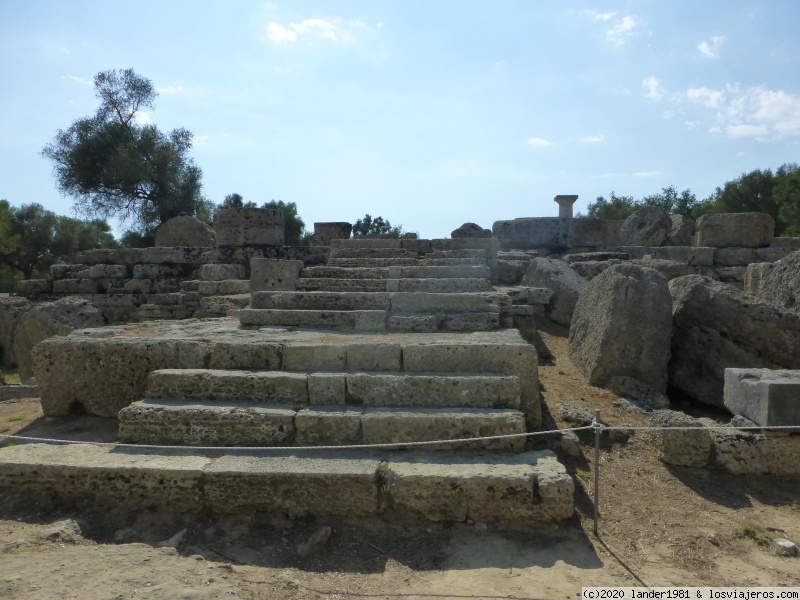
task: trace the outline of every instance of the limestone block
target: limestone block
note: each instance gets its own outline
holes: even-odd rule
[[[251,262],[250,284],[251,292],[266,291],[294,291],[303,266],[302,261],[279,260],[264,258],[260,259],[254,258]]]
[[[468,459],[453,455],[441,456],[418,452],[390,456],[387,467],[391,499],[395,510],[420,516],[433,521],[463,521],[467,519],[489,521],[501,519],[520,520],[528,523],[555,522],[569,518],[574,512],[574,482],[551,451],[536,451],[515,455],[489,455]]]
[[[199,288],[200,281],[197,280],[180,281],[180,291],[185,292],[197,292]]]
[[[612,376],[606,383],[604,387],[622,398],[641,402],[653,409],[661,409],[668,408],[670,403],[668,397],[663,393],[642,382],[632,378],[623,376]]]
[[[82,263],[87,265],[104,264],[135,264],[143,262],[142,258],[143,248],[117,248],[115,249],[90,249],[77,253],[75,260],[76,263]]]
[[[433,250],[433,240],[408,238],[404,238],[399,241],[401,242],[400,247],[405,250],[420,254],[427,254]],[[481,244],[478,244],[479,247],[485,247]]]
[[[34,297],[40,295],[52,293],[53,287],[53,281],[44,279],[32,279],[28,280],[19,280],[15,282],[15,293],[20,296],[29,297]]]
[[[434,332],[438,330],[438,319],[434,316],[402,316],[394,315],[389,317],[387,324],[388,331],[399,332]]]
[[[757,248],[743,248],[728,247],[717,249],[714,259],[714,265],[725,266],[744,266],[754,262],[758,262],[757,252]]]
[[[547,310],[548,316],[554,321],[563,325],[569,325],[579,296],[588,284],[583,278],[570,268],[567,262],[554,259],[544,258],[534,258],[530,266],[522,284],[550,289],[552,293]]]
[[[317,407],[300,410],[295,417],[296,436],[294,444],[298,446],[343,445],[361,444],[361,419],[362,409],[353,407],[335,406]]]
[[[462,265],[454,265],[452,266],[393,266],[388,268],[388,279],[416,278],[486,278],[490,278],[490,269],[486,266]]]
[[[202,265],[198,271],[198,276],[200,280],[207,281],[218,281],[230,279],[245,279],[247,275],[245,266],[241,264],[206,264]]]
[[[758,296],[763,286],[766,279],[772,270],[774,265],[771,263],[752,263],[748,265],[744,277],[744,292],[752,296]]]
[[[208,506],[214,513],[231,514],[256,511],[285,515],[292,518],[314,515],[361,517],[377,514],[379,507],[375,482],[380,462],[375,459],[355,457],[341,453],[337,455],[328,453],[323,456],[276,456],[272,453],[264,456],[224,456],[215,461],[206,471],[205,495]]]
[[[229,280],[213,281],[201,281],[198,286],[198,292],[201,296],[232,295],[246,294],[250,292],[250,280],[230,279]]]
[[[385,281],[385,291],[390,292],[415,292],[438,293],[475,292],[491,292],[493,288],[488,278],[474,278],[423,278],[389,279]]]
[[[308,388],[309,402],[312,406],[327,405],[344,405],[346,402],[346,373],[308,373]]]
[[[202,263],[201,256],[210,249],[204,247],[150,247],[138,249],[140,252],[139,260],[134,263],[170,264],[193,265]]]
[[[286,326],[316,329],[349,330],[366,332],[371,331],[386,331],[386,315],[384,311],[357,310],[351,311],[305,310],[259,309],[242,309],[238,314],[242,326]]]
[[[711,434],[700,421],[682,413],[668,410],[660,410],[652,412],[651,423],[654,427],[667,428],[659,432],[660,440],[660,459],[666,463],[677,466],[700,467],[706,467],[710,461],[713,447]],[[673,431],[669,428],[680,428]]]
[[[150,279],[177,278],[182,276],[184,272],[183,268],[178,265],[154,264],[138,264],[133,266],[133,279]]]
[[[86,269],[75,274],[75,278],[82,279],[82,278],[93,279],[123,279],[129,276],[128,266],[124,265],[115,265],[111,264],[107,265],[99,264],[87,267]]]
[[[97,294],[101,294],[113,288],[108,280],[96,279],[61,279],[53,281],[53,293],[66,295]]]
[[[640,267],[650,268],[659,272],[667,281],[689,274],[689,266],[684,262],[680,262],[668,260],[652,259],[644,259],[636,262]]]
[[[780,248],[792,250],[796,250],[800,249],[800,237],[774,237],[772,242],[770,246],[773,248]]]
[[[39,389],[37,385],[0,385],[0,401],[4,401],[13,399],[30,398],[39,398]]]
[[[775,262],[783,259],[790,255],[793,251],[792,249],[780,247],[779,248],[769,247],[764,248],[756,248],[756,258],[754,262]]]
[[[56,302],[37,305],[31,308],[21,316],[14,331],[13,346],[13,356],[18,365],[18,372],[23,381],[34,375],[34,367],[31,355],[32,349],[41,341],[54,336],[64,336],[76,329],[81,329],[89,327],[100,327],[104,325],[105,321],[103,314],[89,302],[83,299],[73,298],[65,298]]]
[[[387,292],[387,279],[357,279],[307,278],[300,277],[297,280],[296,286],[298,291],[351,292]]]
[[[258,309],[325,310],[389,310],[391,295],[387,293],[335,292],[305,292],[283,291],[264,291],[253,293],[252,307]]]
[[[723,408],[724,368],[749,368],[800,369],[800,347],[796,342],[800,337],[800,315],[760,302],[728,285],[695,275],[673,279],[669,284],[673,308],[672,355],[669,368],[670,385],[700,402]]]
[[[671,230],[663,244],[665,246],[691,246],[691,238],[694,231],[694,220],[679,214],[674,214],[670,216],[672,224]]]
[[[450,374],[352,373],[347,376],[347,397],[350,402],[366,406],[413,406],[430,407],[519,408],[520,388],[519,378],[511,375]]]
[[[769,246],[772,241],[774,233],[774,220],[769,214],[752,212],[750,213],[727,213],[707,214],[700,217],[696,224],[697,236],[696,245],[720,248],[729,247],[744,247],[755,248]]]
[[[492,238],[492,231],[489,229],[485,229],[474,223],[468,222],[463,224],[458,228],[451,232],[451,238]]]
[[[50,266],[50,274],[53,279],[73,279],[78,278],[76,274],[87,270],[90,266],[83,264],[55,264]]]
[[[569,357],[591,384],[602,387],[612,376],[627,376],[642,382],[661,392],[667,389],[667,366],[670,356],[670,340],[672,325],[670,292],[665,279],[653,270],[629,264],[619,264],[611,267],[589,283],[576,304],[569,335]]]
[[[179,216],[168,220],[159,227],[155,240],[155,247],[179,247],[183,246],[194,247],[213,247],[215,243],[214,231],[208,225],[193,217],[187,216]]]
[[[759,300],[765,301],[771,304],[796,313],[800,313],[800,274],[800,251],[796,251],[783,259],[774,263],[768,274],[763,278],[758,295]]]
[[[461,294],[411,293],[395,293],[390,295],[391,309],[392,314],[402,314],[429,313],[427,314],[462,312],[489,312],[494,313],[498,311],[498,305],[502,300],[499,295],[492,293]]]
[[[741,369],[729,368],[724,371],[724,403],[726,408],[734,414],[741,415],[763,427],[778,426],[800,426],[800,370]]]
[[[733,474],[748,474],[771,475],[787,477],[800,476],[800,435],[772,436],[768,430],[761,433],[738,431],[734,433],[719,431],[713,433],[715,465]]]
[[[149,397],[168,398],[182,398],[222,402],[227,401],[242,401],[280,403],[308,403],[307,375],[277,371],[262,371],[258,372],[211,369],[160,369],[150,373],[147,379],[146,393]]]
[[[646,206],[638,209],[624,220],[620,233],[621,245],[632,246],[660,247],[672,231],[672,221],[667,213],[662,208],[654,206]]]
[[[250,294],[238,294],[240,295],[211,296],[199,298],[199,305],[197,318],[231,316],[236,316],[240,310],[249,307],[251,299]]]
[[[124,282],[122,289],[130,293],[137,294],[170,293],[180,292],[181,288],[181,281],[178,279],[171,278],[169,279],[133,279]]]
[[[349,239],[352,232],[352,224],[345,222],[322,222],[318,223],[314,223],[313,245],[318,246],[326,246],[330,245],[330,241],[334,239]]]
[[[330,240],[330,247],[333,249],[346,249],[350,250],[355,249],[400,249],[404,240],[396,239],[372,239],[360,236],[350,239],[334,239]]]
[[[215,341],[208,349],[209,353],[207,367],[213,369],[239,369],[262,370],[279,370],[282,366],[282,345],[278,342],[270,342],[256,339],[248,340],[238,340],[224,339]],[[192,368],[188,366],[184,368]]]
[[[617,260],[611,260],[607,261],[580,261],[570,263],[570,268],[587,281],[590,281],[604,271],[605,269],[614,264],[620,264],[621,261]]]
[[[213,228],[216,236],[216,243],[218,247],[229,246],[283,246],[285,242],[285,217],[282,211],[273,209],[253,208],[230,208],[218,210],[214,216]]]
[[[347,370],[351,372],[358,371],[399,371],[402,367],[402,347],[398,344],[362,344],[355,343],[346,345],[346,362]]]
[[[346,346],[334,345],[291,345],[285,347],[283,351],[283,369],[290,371],[305,371],[342,372],[346,371]]]
[[[525,432],[524,416],[516,410],[497,409],[493,410],[488,409],[418,408],[367,408],[361,418],[363,444],[396,443],[438,440],[453,440],[521,433]],[[509,452],[521,452],[525,444],[525,438],[521,436],[489,440],[481,440],[441,444],[437,449],[472,449],[495,450]]]
[[[688,258],[688,264],[691,266],[709,266],[714,264],[714,259],[716,252],[716,248],[704,247],[691,247]]]
[[[4,368],[11,368],[17,364],[13,352],[14,331],[20,319],[33,305],[29,300],[21,297],[9,296],[11,297],[0,297],[0,365]]]
[[[63,499],[75,501],[90,498],[127,507],[150,508],[155,507],[187,513],[199,513],[203,508],[203,471],[213,460],[209,458],[192,455],[166,455],[162,452],[139,451],[134,453],[121,452],[114,447],[85,444],[75,445],[26,444],[12,447],[5,447],[0,455],[0,489],[9,490],[22,487],[30,498],[54,494]]]

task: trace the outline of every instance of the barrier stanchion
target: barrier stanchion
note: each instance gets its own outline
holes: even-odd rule
[[[600,458],[600,410],[596,409],[594,418],[592,424],[595,432],[594,473],[594,517],[593,532],[596,537],[598,536],[599,504],[599,480]]]

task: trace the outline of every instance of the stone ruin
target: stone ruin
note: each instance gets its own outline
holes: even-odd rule
[[[312,248],[284,247],[281,215],[262,209],[221,210],[211,230],[185,222],[167,230],[159,242],[209,244],[83,252],[75,265],[54,265],[51,280],[20,282],[17,295],[0,303],[0,345],[4,362],[27,353],[46,417],[61,417],[75,410],[118,420],[122,443],[186,447],[182,452],[128,447],[19,445],[0,451],[0,484],[13,489],[43,490],[74,498],[89,495],[126,505],[224,513],[255,511],[354,516],[393,513],[439,520],[503,519],[547,522],[569,518],[573,511],[573,481],[551,450],[526,451],[524,434],[543,426],[538,371],[537,319],[569,329],[570,357],[591,384],[613,390],[634,410],[652,412],[654,425],[689,425],[691,430],[664,431],[661,457],[672,465],[717,466],[736,472],[799,473],[800,436],[771,428],[800,425],[798,386],[800,317],[796,309],[797,279],[784,276],[800,262],[800,238],[774,238],[767,215],[713,215],[692,224],[657,211],[638,211],[623,223],[571,217],[575,196],[556,196],[560,217],[495,222],[491,232],[469,222],[453,232],[452,239],[351,239],[348,223],[316,223]],[[718,433],[709,423],[669,410],[668,392],[735,413],[734,424],[757,427],[754,433]],[[42,300],[53,323],[16,350],[17,329]],[[80,321],[76,314],[95,319],[94,310],[111,325]],[[414,445],[429,440],[458,440],[434,447]],[[215,446],[246,447],[238,451],[206,451]]]

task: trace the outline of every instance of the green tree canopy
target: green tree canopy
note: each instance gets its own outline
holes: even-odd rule
[[[101,220],[85,221],[58,215],[46,209],[40,204],[34,203],[10,208],[12,214],[11,233],[18,242],[16,246],[9,251],[0,251],[0,262],[22,274],[28,280],[36,271],[40,272],[59,261],[71,260],[77,252],[92,248],[117,246],[107,222]]]
[[[618,196],[612,191],[608,200],[601,196],[597,197],[596,201],[587,206],[587,217],[610,220],[623,220],[638,208],[632,196]]]
[[[272,200],[262,204],[260,208],[264,208],[278,210],[284,213],[285,221],[285,242],[287,246],[307,246],[311,244],[312,235],[305,230],[305,223],[299,215],[296,203],[292,202],[285,202],[281,200]],[[221,204],[217,205],[216,210],[230,208],[258,208],[257,204],[252,201],[245,201],[243,197],[237,193],[233,193],[227,195]]]
[[[400,238],[403,234],[402,225],[398,226],[392,226],[388,220],[385,220],[380,216],[373,218],[367,213],[363,218],[357,220],[353,227],[353,237],[378,234],[388,235],[394,238]]]
[[[102,218],[117,217],[144,233],[177,215],[191,215],[206,221],[210,218],[212,205],[201,196],[201,172],[189,155],[192,144],[192,134],[181,127],[165,134],[152,124],[139,124],[136,117],[144,109],[153,107],[157,94],[150,80],[138,75],[131,69],[102,72],[95,76],[94,85],[100,104],[94,116],[77,120],[67,129],[58,131],[54,141],[43,149],[42,154],[53,162],[57,186],[62,193],[75,198],[76,208],[85,215]]]
[[[7,200],[0,200],[0,255],[9,253],[15,250],[19,244],[19,236],[13,232],[13,213],[10,204]]]

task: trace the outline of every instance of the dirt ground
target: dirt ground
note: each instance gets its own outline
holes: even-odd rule
[[[580,597],[581,586],[800,586],[800,559],[781,555],[769,540],[778,536],[800,543],[800,481],[794,478],[732,476],[718,471],[667,467],[658,460],[654,437],[648,432],[636,432],[626,444],[617,444],[600,452],[600,536],[592,534],[593,448],[584,444],[582,458],[562,457],[577,483],[575,517],[559,526],[530,527],[500,523],[445,523],[316,519],[294,521],[261,515],[213,520],[201,516],[129,511],[83,503],[68,505],[41,498],[12,498],[0,491],[0,599],[206,599],[229,598],[284,600],[317,599],[540,599]],[[608,424],[647,425],[647,417],[613,408],[614,395],[585,384],[568,360],[563,332],[551,331],[540,334],[554,357],[539,365],[548,428],[570,426],[560,418],[559,403],[600,410]],[[114,440],[115,421],[80,417],[56,421],[43,418],[36,400],[0,402],[0,432],[82,439]],[[296,548],[324,526],[332,527],[330,539],[320,550],[301,558]],[[185,528],[185,534],[177,548],[157,546]],[[54,523],[62,519],[78,519],[81,532]],[[676,407],[692,411],[692,407],[676,403]]]

